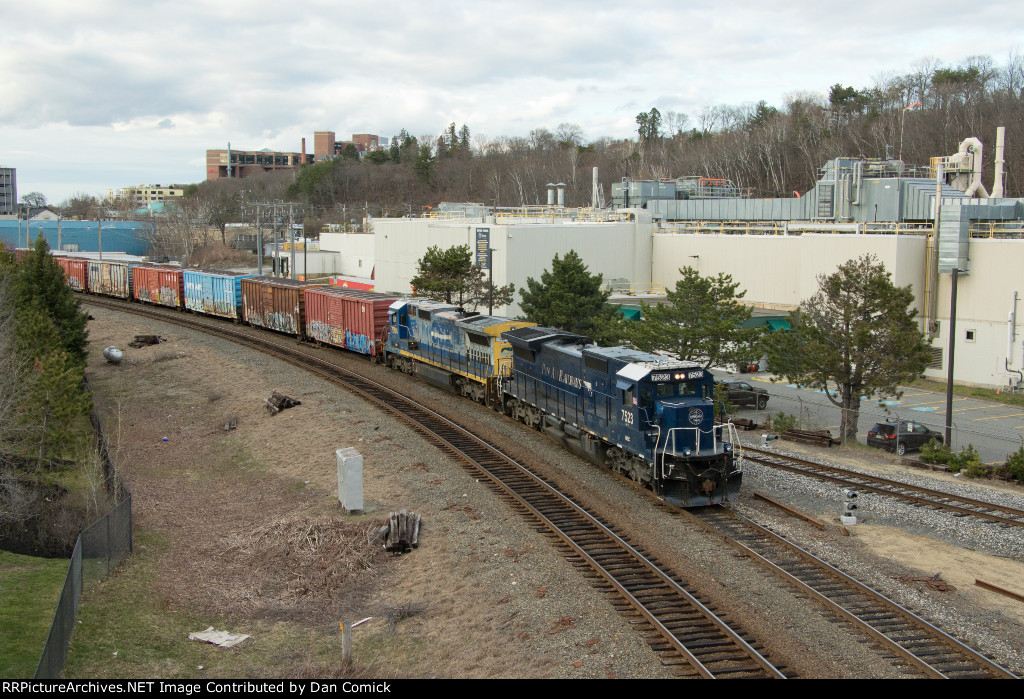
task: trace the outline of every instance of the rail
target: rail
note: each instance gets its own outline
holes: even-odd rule
[[[968,679],[985,678],[1016,678],[1012,672],[951,636],[911,611],[776,533],[724,508],[709,508],[699,512],[682,511],[684,516],[724,535],[729,543],[761,563],[851,624],[886,651],[917,668],[928,677]]]
[[[535,222],[556,223],[600,223],[629,222],[633,220],[632,213],[586,207],[574,208],[536,205],[530,206],[503,208],[498,208],[491,210],[497,224],[507,225],[517,223]]]
[[[866,235],[934,235],[934,229],[932,224],[876,222],[852,223],[821,221],[802,222],[784,221],[714,221],[702,220],[665,222],[655,229],[655,233],[682,235],[746,235],[769,236],[797,236],[807,233],[819,234]]]
[[[1001,239],[1019,239],[1024,238],[1024,222],[1018,221],[1001,221],[997,222],[974,222],[970,227],[970,238],[976,238]]]
[[[614,295],[626,295],[630,296],[647,295],[656,295],[665,296],[665,286],[660,282],[643,283],[621,282],[610,282],[602,285],[602,290],[610,291]]]
[[[747,632],[722,619],[702,596],[613,528],[575,502],[555,484],[509,456],[489,442],[431,408],[305,348],[296,348],[294,341],[270,333],[254,334],[214,318],[199,318],[154,306],[136,306],[109,299],[100,300],[89,298],[88,302],[185,326],[254,347],[342,385],[403,420],[432,443],[461,460],[476,476],[509,499],[513,509],[541,525],[544,532],[562,542],[568,559],[585,563],[594,573],[597,588],[616,593],[656,632],[646,639],[654,649],[685,660],[692,674],[708,678],[787,678],[787,674],[755,647]]]

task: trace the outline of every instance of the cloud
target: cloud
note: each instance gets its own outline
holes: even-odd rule
[[[695,115],[709,105],[765,102],[782,107],[787,93],[824,92],[835,82],[866,88],[884,71],[907,72],[923,55],[940,54],[950,64],[970,54],[987,54],[1000,61],[1024,33],[1024,5],[998,2],[972,8],[967,22],[960,5],[947,0],[898,3],[864,0],[853,11],[847,2],[820,0],[814,3],[726,0],[713,5],[620,6],[583,0],[455,3],[436,0],[385,2],[370,6],[352,1],[187,0],[132,3],[125,0],[95,0],[89,4],[50,0],[44,3],[14,2],[5,6],[5,50],[0,59],[0,159],[10,163],[12,138],[39,132],[62,133],[73,143],[110,142],[126,153],[125,170],[132,173],[143,151],[151,163],[158,142],[164,168],[179,178],[207,147],[298,149],[314,130],[375,133],[390,137],[403,128],[414,134],[438,134],[452,121],[492,135],[526,136],[533,128],[576,122],[591,137],[624,138],[635,133],[635,115],[652,107]],[[47,160],[50,140],[40,136],[38,159]]]

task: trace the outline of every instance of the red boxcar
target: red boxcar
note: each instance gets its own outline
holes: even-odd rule
[[[180,309],[184,307],[184,290],[183,271],[180,267],[151,265],[137,265],[132,268],[133,295],[136,299],[143,302],[172,307]]]
[[[251,325],[293,335],[300,336],[304,334],[304,297],[306,290],[323,286],[295,280],[262,276],[242,278],[241,285],[243,319]]]
[[[60,256],[55,256],[54,259],[60,265],[64,271],[68,286],[74,290],[82,292],[88,289],[88,259]]]
[[[305,333],[310,339],[372,356],[379,354],[383,336],[388,324],[388,307],[399,297],[369,291],[332,287],[310,289],[305,295],[306,321]]]

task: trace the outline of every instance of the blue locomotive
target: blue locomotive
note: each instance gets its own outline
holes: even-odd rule
[[[513,371],[501,379],[504,412],[539,429],[587,459],[626,475],[649,487],[668,502],[685,507],[719,504],[737,496],[743,474],[732,451],[735,440],[732,424],[715,425],[712,374],[700,366],[622,347],[600,348],[585,337],[559,330],[540,327],[526,327],[503,332],[513,349]]]
[[[388,334],[384,347],[385,361],[388,366],[419,377],[428,382],[484,404],[497,406],[500,402],[499,377],[510,374],[512,368],[511,347],[502,337],[503,331],[535,324],[529,322],[465,312],[461,307],[425,299],[398,299],[388,308]]]

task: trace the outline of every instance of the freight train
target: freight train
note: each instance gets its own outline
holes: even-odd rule
[[[600,347],[582,335],[537,326],[530,322],[468,312],[452,304],[263,276],[88,259],[54,255],[74,290],[213,315],[355,352],[490,407],[544,433],[587,460],[627,476],[652,490],[671,504],[690,508],[724,503],[738,496],[742,478],[735,429],[729,421],[716,423],[712,373],[702,367],[623,347]]]

